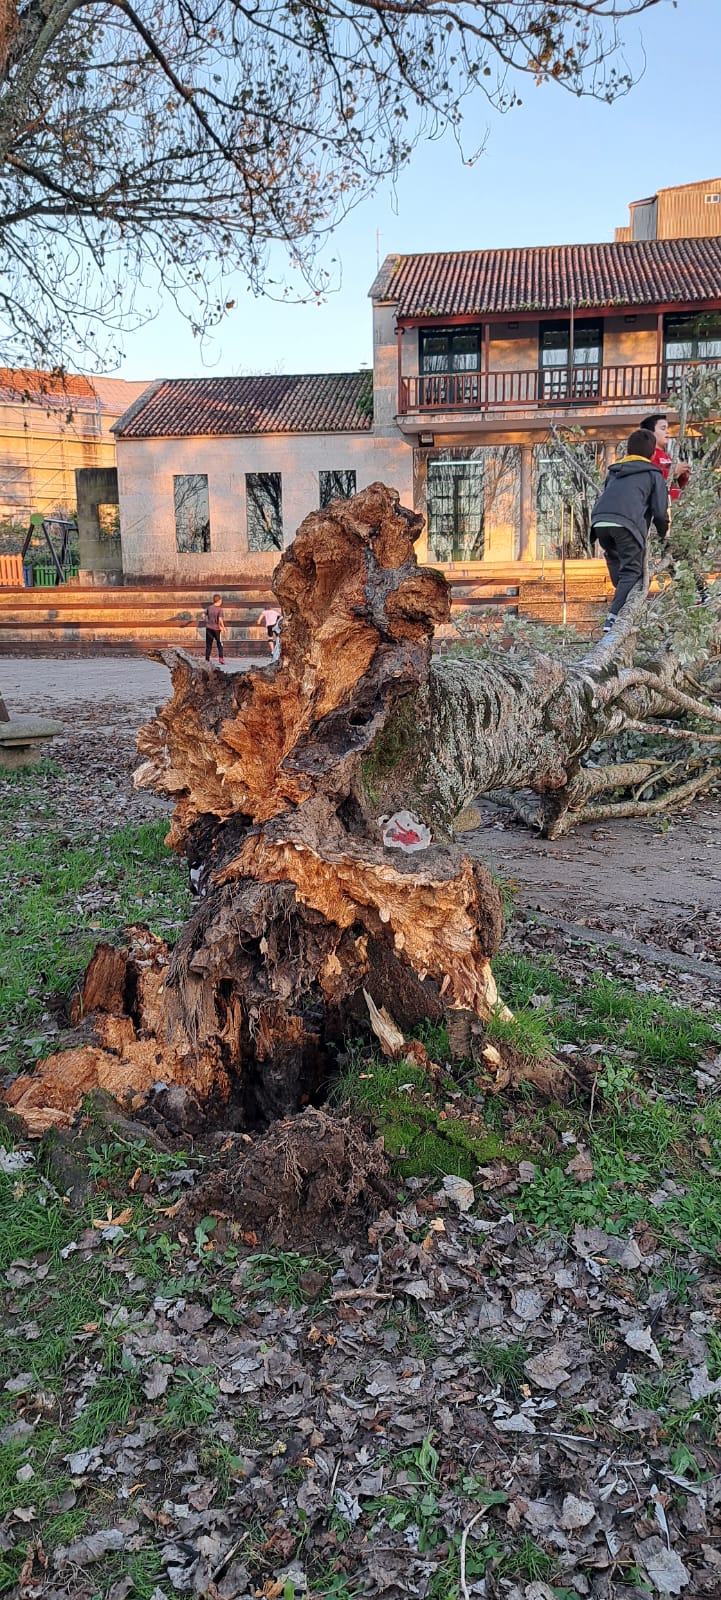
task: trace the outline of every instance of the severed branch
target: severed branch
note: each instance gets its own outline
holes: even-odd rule
[[[675,808],[691,800],[708,788],[710,784],[721,776],[721,767],[709,768],[686,783],[670,790],[650,801],[631,800],[585,807],[579,812],[570,817],[569,822],[580,823],[629,817],[646,817],[663,813]]]

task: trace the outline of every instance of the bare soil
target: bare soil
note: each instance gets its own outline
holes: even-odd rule
[[[689,810],[659,820],[625,819],[579,828],[562,840],[553,842],[537,837],[494,806],[482,805],[482,826],[468,838],[469,847],[507,883],[518,908],[582,928],[599,929],[622,942],[665,949],[688,958],[689,974],[698,962],[721,968],[721,803],[717,795],[697,802]],[[720,974],[708,973],[713,982]]]

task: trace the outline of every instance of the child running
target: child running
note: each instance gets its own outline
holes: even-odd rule
[[[272,658],[274,653],[277,637],[276,626],[281,615],[279,608],[268,607],[261,611],[257,619],[256,626],[265,625],[270,653]]]

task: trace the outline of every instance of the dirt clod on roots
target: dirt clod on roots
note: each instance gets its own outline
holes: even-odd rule
[[[359,1119],[310,1108],[300,1114],[277,1121],[251,1146],[234,1141],[225,1152],[226,1166],[198,1185],[184,1210],[182,1221],[194,1222],[207,1215],[228,1221],[230,1233],[250,1231],[263,1243],[285,1248],[336,1241],[362,1229],[383,1207],[394,1200],[394,1190],[388,1180],[388,1163],[381,1143]]]

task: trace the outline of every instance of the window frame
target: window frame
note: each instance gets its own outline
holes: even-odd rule
[[[663,359],[665,368],[676,366],[685,363],[721,361],[721,312],[717,311],[691,313],[668,313],[664,315],[663,330]],[[686,341],[676,338],[673,343],[689,343],[692,353],[689,355],[669,355],[669,330],[673,324],[680,327],[683,323],[689,330],[692,336]],[[699,344],[713,341],[719,345],[718,353],[714,355],[699,355],[698,350]],[[717,331],[709,337],[708,329],[705,334],[698,328],[704,319],[715,322]]]
[[[428,548],[431,559],[447,562],[484,560],[486,541],[486,462],[484,457],[467,457],[460,459],[429,460],[427,467],[426,496],[426,511]],[[463,536],[458,526],[459,519],[471,516],[472,512],[461,508],[459,502],[461,492],[473,492],[474,488],[478,498],[478,512],[479,524],[476,541],[479,553],[465,551],[462,544]],[[451,509],[442,513],[437,499],[433,500],[431,491],[432,477],[447,474],[447,482],[453,493],[445,498],[452,501]],[[437,525],[442,516],[452,516],[454,526],[448,531],[443,530]],[[443,554],[435,543],[439,539],[447,541],[449,553]],[[462,481],[464,473],[467,481]]]
[[[483,330],[481,324],[470,324],[457,327],[419,328],[418,367],[419,375],[423,377],[444,376],[459,376],[465,373],[480,373],[482,369],[483,341]],[[453,356],[450,347],[453,341],[474,338],[477,346],[474,366],[453,364]],[[426,357],[425,344],[432,339],[446,339],[450,358],[448,364],[442,367],[436,366],[426,366]]]
[[[603,360],[604,328],[603,320],[583,319],[574,323],[574,338],[573,361],[571,365],[571,319],[569,318],[539,322],[538,345],[539,399],[548,403],[564,404],[593,401],[600,397]],[[553,363],[544,361],[545,350],[552,348],[544,346],[544,338],[550,334],[565,335],[565,344],[558,346],[558,354],[566,358]],[[593,348],[598,350],[597,361],[578,360],[579,352]],[[590,335],[597,335],[592,341]]]

